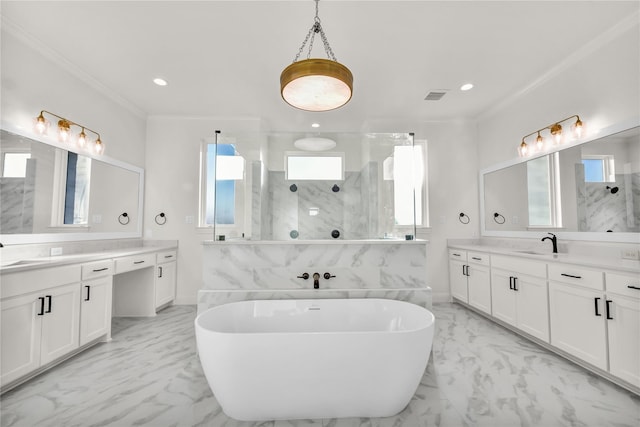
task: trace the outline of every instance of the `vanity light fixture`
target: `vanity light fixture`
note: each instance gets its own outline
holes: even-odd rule
[[[518,152],[521,157],[525,157],[536,152],[540,152],[545,150],[549,144],[548,140],[541,135],[541,132],[548,130],[555,145],[562,144],[565,140],[566,135],[563,131],[561,123],[574,118],[577,120],[571,126],[573,138],[579,138],[583,135],[584,125],[577,114],[569,117],[539,129],[524,136],[518,148]],[[537,134],[535,141],[535,145],[531,148],[525,139],[535,134]]]
[[[293,63],[283,70],[280,77],[281,95],[284,101],[296,108],[303,110],[316,112],[333,110],[346,104],[352,98],[353,84],[353,75],[347,67],[338,62],[330,46],[323,29],[318,14],[318,4],[319,0],[315,0],[315,15],[314,22],[294,59]],[[328,59],[310,58],[315,35],[319,33]],[[301,54],[309,41],[307,59],[298,61]]]
[[[93,144],[93,151],[97,154],[102,154],[104,151],[104,144],[102,143],[100,135],[95,131],[83,125],[78,124],[70,120],[57,115],[46,110],[42,110],[39,115],[35,120],[34,126],[36,133],[43,135],[47,135],[50,123],[45,117],[45,113],[59,119],[57,124],[58,130],[58,137],[59,141],[65,143],[70,141],[72,125],[81,129],[76,139],[76,143],[79,148],[85,148],[88,140],[85,130],[95,134],[96,138]]]

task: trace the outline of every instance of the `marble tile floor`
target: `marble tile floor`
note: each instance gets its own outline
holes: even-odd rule
[[[406,409],[395,417],[372,419],[365,418],[255,422],[239,422],[225,416],[208,387],[197,358],[193,326],[195,306],[172,306],[153,318],[114,318],[112,341],[95,346],[42,375],[6,393],[0,398],[1,426],[80,426],[146,426],[281,427],[316,426],[339,427],[500,426],[640,426],[640,398],[600,378],[456,304],[435,304],[433,308],[437,323],[432,357],[416,394]]]

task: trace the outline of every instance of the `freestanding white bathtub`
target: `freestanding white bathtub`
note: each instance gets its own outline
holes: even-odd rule
[[[195,321],[196,336],[199,355],[207,381],[224,412],[230,417],[245,421],[355,417],[385,417],[395,415],[404,409],[416,391],[427,364],[433,340],[434,318],[432,313],[417,305],[396,300],[376,299],[313,299],[309,300],[266,300],[231,303],[212,308],[198,315]]]

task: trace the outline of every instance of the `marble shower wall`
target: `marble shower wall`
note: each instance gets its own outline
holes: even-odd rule
[[[291,231],[297,232],[299,240],[332,240],[332,230],[340,231],[340,239],[352,240],[381,237],[378,227],[378,162],[370,162],[359,172],[345,172],[345,181],[286,181],[284,171],[269,171],[265,176],[261,192],[259,182],[252,181],[252,240],[266,240],[291,241]],[[289,189],[293,183],[298,189],[294,192]],[[339,186],[339,191],[333,191],[334,185]],[[259,176],[254,164],[254,176]],[[260,218],[260,224],[256,224],[256,218]]]
[[[31,233],[33,229],[35,193],[35,180],[36,176],[35,159],[28,159],[24,178],[0,178],[0,199],[2,202],[0,208],[0,234]]]
[[[640,173],[616,175],[616,183],[608,183],[584,182],[584,177],[579,176],[580,172],[577,167],[576,172],[579,230],[584,231],[604,232],[608,230],[615,232],[640,232]],[[607,190],[605,186],[618,187],[618,191],[614,194]]]
[[[203,286],[198,295],[199,310],[227,302],[250,299],[374,297],[407,300],[422,305],[430,305],[430,290],[426,282],[426,241],[404,241],[303,243],[291,242],[205,242],[203,249]],[[337,277],[327,280],[320,278],[320,289],[316,290],[312,278],[305,280],[299,277],[305,272],[311,275],[317,271],[322,277],[326,271]]]

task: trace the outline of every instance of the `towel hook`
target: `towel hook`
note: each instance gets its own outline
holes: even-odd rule
[[[459,221],[463,224],[469,224],[471,218],[464,213],[462,211],[459,215]],[[466,222],[465,220],[466,218]]]

